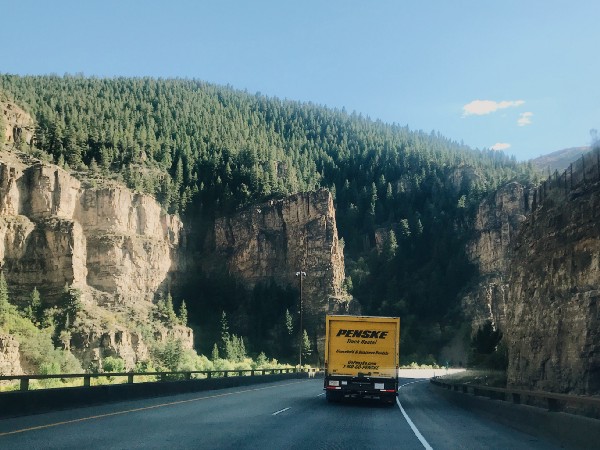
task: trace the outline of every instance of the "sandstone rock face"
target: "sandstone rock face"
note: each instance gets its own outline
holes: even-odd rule
[[[65,171],[55,166],[39,162],[29,165],[6,153],[0,153],[0,263],[10,288],[12,302],[18,303],[27,298],[36,286],[45,302],[52,303],[58,299],[66,283],[83,291],[84,306],[89,311],[100,306],[114,311],[117,324],[110,326],[96,326],[92,320],[77,324],[70,347],[85,364],[110,355],[123,357],[129,369],[148,356],[148,350],[140,335],[127,325],[126,311],[135,311],[145,319],[157,292],[165,293],[170,284],[170,274],[178,270],[183,226],[178,217],[165,214],[155,200],[148,196],[134,193],[122,186],[115,184],[98,187],[86,186]],[[177,331],[186,347],[192,347],[193,338],[189,328]]]
[[[468,244],[466,249],[468,257],[476,266],[479,272],[479,278],[477,283],[462,299],[463,310],[470,316],[473,331],[489,320],[497,327],[504,331],[506,314],[508,289],[507,271],[510,265],[509,259],[511,242],[516,236],[530,209],[529,189],[518,183],[512,182],[502,187],[491,197],[482,202],[479,207],[474,224],[474,236]]]
[[[508,280],[509,287],[506,336],[509,346],[508,384],[519,387],[577,394],[600,394],[600,186],[599,158],[597,152],[588,157],[579,168],[545,184],[536,191],[534,201],[538,206],[524,224],[515,244]]]
[[[6,143],[11,144],[18,144],[22,142],[31,145],[35,129],[33,120],[30,115],[17,105],[10,101],[4,100],[0,100],[0,121],[3,125],[3,129],[0,129]],[[2,136],[0,136],[1,141]]]
[[[123,358],[127,370],[133,370],[137,362],[147,360],[150,355],[150,351],[143,337],[139,332],[122,325],[117,325],[107,329],[99,324],[86,322],[88,326],[75,328],[70,344],[70,350],[82,364],[85,369],[94,369],[102,367],[102,360],[107,357],[112,356]],[[191,328],[180,326],[176,326],[170,330],[159,324],[153,324],[154,337],[158,343],[164,343],[168,338],[180,339],[183,349],[193,349],[193,334]]]
[[[80,182],[58,167],[39,163],[28,167],[15,167],[0,162],[0,255],[9,283],[24,292],[31,292],[34,286],[43,287],[51,297],[67,283],[80,287],[90,286],[100,291],[116,295],[127,301],[143,301],[150,302],[174,265],[183,227],[178,218],[163,213],[157,203],[148,196],[134,193],[119,185],[98,188],[82,187]]]
[[[342,286],[345,277],[343,253],[339,244],[332,196],[327,190],[321,190],[317,192],[296,194],[279,201],[272,201],[249,208],[232,217],[219,219],[215,224],[215,242],[217,253],[226,259],[229,271],[251,286],[261,281],[272,280],[283,286],[299,287],[300,281],[298,272],[306,272],[302,286],[303,310],[306,330],[316,340],[319,351],[322,355],[326,313],[356,312],[356,304],[349,299]]]
[[[20,363],[19,343],[17,342],[15,338],[10,335],[0,334],[0,375],[18,375],[23,373]]]

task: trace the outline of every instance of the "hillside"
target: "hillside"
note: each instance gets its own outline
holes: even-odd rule
[[[535,158],[530,161],[534,167],[544,174],[553,173],[557,171],[560,173],[567,169],[569,165],[579,159],[585,154],[591,152],[591,147],[583,146],[585,147],[576,147],[564,149],[557,151]]]
[[[146,78],[103,79],[68,76],[24,77],[1,75],[0,92],[33,115],[36,126],[33,146],[21,143],[22,150],[48,158],[63,168],[125,182],[131,189],[154,196],[167,212],[180,214],[190,230],[189,250],[200,259],[210,259],[214,246],[214,220],[219,217],[228,217],[241,207],[325,187],[333,193],[338,227],[346,255],[346,289],[360,302],[364,313],[403,316],[403,356],[408,360],[432,355],[460,326],[462,319],[457,297],[476,273],[464,253],[476,207],[483,198],[507,181],[517,179],[526,184],[535,178],[528,167],[498,152],[475,151],[432,132],[411,131],[407,127],[373,121],[358,114],[247,93],[194,80],[158,80]],[[215,340],[215,320],[223,310],[230,314],[232,331],[247,330],[258,313],[248,306],[258,291],[272,302],[294,302],[298,294],[275,286],[254,288],[232,280],[228,271],[210,274],[205,265],[193,268],[178,289],[188,302],[191,320],[205,336],[202,340],[209,347]],[[249,342],[251,350],[260,351],[263,342]]]

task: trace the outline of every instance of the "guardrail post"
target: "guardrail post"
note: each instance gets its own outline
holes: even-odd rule
[[[262,369],[262,375],[264,376],[266,372],[266,370],[264,369]]]
[[[512,393],[512,400],[514,404],[520,404],[521,402],[521,395],[517,393]]]
[[[91,376],[89,375],[85,375],[83,379],[83,386],[86,387],[90,387],[91,385]]]
[[[20,381],[20,391],[28,391],[29,385],[29,378],[22,378]]]
[[[133,373],[129,373],[128,376],[128,384],[133,384],[134,382],[134,375]]]
[[[213,372],[209,371],[205,374],[207,375],[207,379],[211,379],[212,375],[212,373]]]
[[[162,382],[166,381],[166,372],[165,374],[164,372],[160,374],[160,381]]]
[[[191,380],[192,374],[191,372],[187,372],[185,375],[185,379],[187,380]]]
[[[255,371],[253,368],[251,371],[251,376],[254,376],[255,375]]]
[[[224,378],[228,377],[229,373],[229,371],[223,371],[223,376]]]

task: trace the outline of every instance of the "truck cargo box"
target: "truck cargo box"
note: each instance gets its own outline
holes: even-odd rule
[[[393,402],[397,393],[397,378],[399,357],[400,318],[394,317],[327,315],[326,320],[325,372],[325,389],[328,400],[337,400],[347,397],[368,397]]]

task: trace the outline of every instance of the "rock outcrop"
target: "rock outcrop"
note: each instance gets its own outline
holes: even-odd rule
[[[59,167],[38,161],[31,164],[22,161],[13,153],[0,153],[0,264],[11,291],[11,300],[16,303],[25,301],[35,287],[39,290],[45,302],[52,304],[59,299],[66,284],[79,289],[83,294],[82,300],[88,316],[98,315],[99,306],[110,312],[107,320],[92,320],[76,322],[70,346],[86,366],[97,359],[109,355],[122,357],[130,369],[138,361],[146,358],[148,351],[141,337],[130,325],[130,316],[142,317],[146,321],[156,295],[167,291],[170,286],[170,276],[180,270],[179,264],[183,226],[178,217],[164,213],[157,202],[149,196],[135,193],[115,182],[97,187],[81,182]],[[186,347],[191,348],[193,339],[190,329],[179,333]],[[159,332],[160,339],[170,333],[166,329]]]
[[[29,166],[22,166],[0,163],[0,259],[8,281],[20,293],[30,292],[36,286],[43,289],[48,298],[53,298],[67,284],[83,288],[88,287],[117,296],[123,303],[150,302],[177,263],[177,252],[183,227],[178,218],[163,213],[156,201],[148,196],[134,193],[117,184],[101,187],[82,186],[81,182],[56,166],[39,163]]]
[[[521,232],[515,241],[508,281],[509,287],[506,334],[509,350],[508,384],[518,387],[576,394],[600,394],[600,185],[600,151],[589,155],[570,171],[545,183],[534,193],[533,212],[523,225]]]
[[[0,123],[4,126],[0,130],[0,143],[4,137],[4,142],[8,144],[17,144],[24,143],[30,145],[33,139],[35,128],[33,118],[21,108],[11,101],[0,99]]]
[[[20,361],[19,342],[12,336],[4,334],[0,334],[0,375],[17,375],[22,373]]]
[[[510,265],[510,247],[531,207],[531,202],[528,188],[516,182],[511,182],[501,188],[490,197],[480,204],[473,226],[473,237],[467,245],[466,251],[470,260],[477,268],[479,274],[477,283],[463,296],[462,303],[463,310],[469,316],[473,333],[485,322],[490,321],[501,330],[505,330],[508,287],[507,273]]]
[[[218,219],[215,224],[215,242],[217,253],[224,257],[230,273],[252,286],[261,281],[273,281],[283,286],[300,287],[299,273],[304,272],[302,295],[305,326],[310,336],[317,341],[318,353],[323,354],[325,313],[343,313],[356,311],[357,306],[344,291],[343,282],[345,277],[343,253],[338,239],[332,195],[326,189],[315,192],[296,194],[281,200],[275,200],[246,209],[231,217]]]

